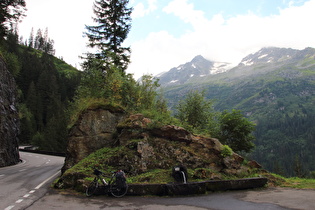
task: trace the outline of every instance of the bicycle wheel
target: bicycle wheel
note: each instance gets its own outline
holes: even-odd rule
[[[128,188],[128,185],[126,183],[123,185],[117,185],[116,179],[110,186],[110,193],[115,197],[120,197],[124,196],[127,192]]]
[[[94,178],[94,179],[87,188],[86,191],[86,196],[90,197],[91,196],[93,195],[98,187],[98,183],[97,178]]]

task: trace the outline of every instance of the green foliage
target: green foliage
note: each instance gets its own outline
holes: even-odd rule
[[[176,116],[186,129],[196,132],[201,133],[205,133],[209,134],[213,137],[217,138],[224,144],[228,145],[235,151],[239,151],[250,152],[254,145],[252,142],[254,140],[254,136],[252,134],[255,125],[243,116],[239,110],[232,110],[232,112],[225,111],[221,113],[215,111],[213,107],[213,101],[209,100],[204,97],[205,93],[206,92],[192,91],[187,94],[186,99],[180,101],[177,107],[177,111]]]
[[[19,20],[24,14],[26,5],[24,0],[11,0],[9,1],[5,0],[7,1],[2,1],[0,5],[0,42],[1,42],[3,38],[4,38],[8,31],[9,30],[8,25],[11,25],[11,27],[15,21],[16,24]]]
[[[2,56],[3,56],[6,63],[8,69],[14,77],[17,77],[21,69],[21,65],[19,61],[17,56],[13,53],[8,52],[4,51],[2,54]]]
[[[315,171],[311,171],[310,173],[310,177],[311,179],[315,179]]]
[[[122,107],[129,112],[141,112],[151,116],[154,118],[164,119],[163,121],[171,120],[170,113],[167,109],[166,102],[162,95],[157,93],[157,89],[159,86],[158,81],[155,81],[151,75],[144,75],[140,81],[136,82],[130,74],[126,75],[120,71],[116,66],[111,66],[110,73],[105,73],[99,70],[102,61],[94,59],[94,62],[90,62],[87,69],[83,73],[81,83],[77,91],[75,102],[78,106],[89,107],[89,101],[100,100],[106,101],[106,103],[117,105]],[[82,110],[79,108],[74,108],[77,110]],[[73,110],[73,114],[77,115]]]
[[[192,91],[187,94],[186,98],[180,101],[177,107],[177,112],[175,115],[180,121],[183,125],[190,126],[194,129],[202,130],[208,128],[209,125],[214,125],[213,120],[216,114],[213,108],[213,101],[210,100],[206,100],[204,96],[206,92]]]
[[[44,132],[45,144],[41,145],[39,149],[46,151],[65,152],[66,152],[67,140],[68,135],[67,124],[68,121],[65,115],[60,115],[56,114],[58,115],[53,115],[49,120],[46,126],[46,128]]]
[[[254,136],[252,134],[256,126],[241,114],[240,110],[232,110],[231,112],[225,111],[224,110],[221,114],[220,121],[220,131],[216,136],[219,140],[220,138],[221,143],[229,145],[235,152],[241,152],[239,151],[250,152],[254,147],[254,145],[252,141],[254,140]]]
[[[89,39],[89,47],[96,47],[99,51],[96,52],[92,57],[96,58],[103,61],[104,65],[105,71],[109,70],[111,65],[118,67],[123,71],[126,69],[130,61],[129,58],[130,48],[123,47],[121,46],[124,40],[126,39],[131,27],[131,15],[132,9],[127,7],[129,0],[121,0],[111,1],[99,0],[95,0],[94,7],[95,20],[96,24],[95,26],[86,26],[87,32],[85,33]]]
[[[38,29],[37,33],[35,37],[33,37],[33,28],[29,39],[29,42],[28,47],[31,48],[38,50],[50,55],[54,55],[55,54],[54,45],[54,41],[48,37],[48,28],[46,28],[44,35],[42,29]]]
[[[113,169],[112,167],[108,166],[108,162],[106,161],[109,161],[111,157],[119,155],[122,151],[122,147],[111,148],[105,147],[91,154],[87,157],[71,168],[66,171],[66,173],[71,173],[73,172],[86,174],[86,176],[88,176],[92,177],[93,175],[93,168],[97,168],[108,174],[110,174],[110,172],[114,170],[119,170],[117,169]]]
[[[112,103],[109,101],[103,98],[93,98],[89,97],[83,98],[84,97],[80,98],[77,98],[71,103],[68,111],[69,113],[70,119],[68,124],[68,128],[71,128],[78,119],[81,114],[88,109],[94,109],[101,108],[111,110],[115,112],[124,112],[124,108],[118,104]]]
[[[222,157],[227,157],[232,155],[233,154],[233,150],[227,145],[223,145],[223,149],[222,147],[221,153]]]
[[[32,138],[31,142],[32,144],[37,146],[40,147],[44,144],[45,138],[44,140],[44,135],[39,132],[36,132],[34,136]]]
[[[7,39],[2,42],[1,50],[1,54],[4,58],[9,69],[13,74],[17,83],[20,103],[18,104],[21,128],[19,136],[20,144],[32,144],[40,149],[52,151],[63,152],[66,148],[68,115],[65,112],[65,108],[74,95],[74,91],[78,85],[80,79],[80,75],[79,71],[68,65],[64,62],[48,54],[50,51],[39,51],[27,46],[22,46],[18,44],[18,36],[16,32],[11,31],[6,35]],[[55,64],[58,64],[58,70],[57,68]],[[44,37],[49,40],[47,36]]]
[[[285,183],[282,184],[281,187],[287,187],[301,189],[315,189],[315,179],[310,179],[294,177],[290,177],[292,178],[283,178],[285,179]]]
[[[162,184],[169,183],[174,181],[173,177],[171,175],[171,170],[169,169],[155,169],[153,170],[149,170],[149,171],[136,176],[132,176],[127,178],[128,183],[139,184],[149,184],[147,183]]]

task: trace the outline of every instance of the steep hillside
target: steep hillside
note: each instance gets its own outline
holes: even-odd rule
[[[207,98],[216,100],[215,108],[219,110],[230,109],[241,109],[245,115],[257,124],[256,134],[256,149],[252,155],[269,170],[288,175],[297,175],[301,176],[309,174],[309,171],[315,170],[315,159],[312,151],[315,149],[315,126],[313,122],[315,114],[315,49],[309,48],[301,50],[274,48],[264,48],[259,51],[244,58],[239,65],[224,73],[203,77],[180,86],[166,87],[165,94],[169,101],[170,107],[174,107],[180,99],[182,99],[189,90],[194,89],[201,89],[207,91]],[[300,165],[301,170],[297,170]]]
[[[44,150],[63,152],[66,146],[67,128],[67,115],[66,108],[71,101],[79,84],[81,76],[81,72],[63,61],[44,51],[27,46],[21,45],[15,41],[19,39],[10,39],[4,43],[1,49],[4,58],[8,64],[8,69],[14,76],[18,88],[19,98],[18,110],[21,124],[19,138],[19,144],[32,144]]]

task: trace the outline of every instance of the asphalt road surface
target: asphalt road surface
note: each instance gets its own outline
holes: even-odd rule
[[[64,209],[69,210],[92,209],[106,209],[113,210],[117,209],[132,210],[162,210],[166,209],[173,210],[198,210],[202,209],[225,210],[275,210],[292,209],[315,210],[315,190],[300,190],[285,188],[274,188],[240,191],[220,192],[210,193],[206,195],[175,197],[141,196],[127,196],[120,198],[115,198],[107,196],[95,196],[87,198],[84,194],[75,193],[67,191],[58,191],[50,188],[49,185],[59,174],[65,158],[59,157],[20,152],[21,157],[24,161],[18,165],[2,168],[0,168],[0,210],[14,210],[18,209],[37,210],[55,210]]]
[[[74,194],[63,191],[59,192],[54,190],[49,190],[47,194],[41,199],[28,208],[28,210],[36,210],[49,209],[53,210],[62,209],[72,210],[87,209],[132,210],[199,210],[203,209],[218,210],[277,210],[292,209],[315,210],[315,190],[300,190],[284,188],[270,188],[266,189],[237,191],[210,193],[207,195],[176,197],[141,196],[127,196],[120,198],[115,198],[107,196],[96,196],[87,198],[82,194],[72,195]]]
[[[64,162],[64,157],[51,156],[24,152],[20,152],[20,157],[23,162],[16,165],[2,168],[0,168],[0,209],[9,210],[24,209],[31,205],[45,194],[49,188],[49,184],[60,174],[60,170]]]

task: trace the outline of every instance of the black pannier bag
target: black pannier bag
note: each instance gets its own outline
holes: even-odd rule
[[[116,183],[118,187],[126,187],[126,182],[125,173],[122,171],[117,171],[115,177],[116,175]]]
[[[187,168],[185,166],[181,165],[177,166],[176,166],[172,168],[172,175],[175,180],[175,182],[179,183],[183,183],[186,184],[187,182],[188,176],[187,172]]]

